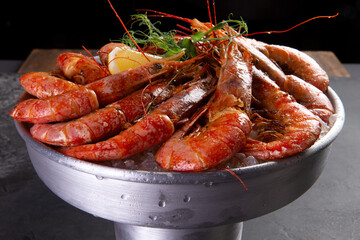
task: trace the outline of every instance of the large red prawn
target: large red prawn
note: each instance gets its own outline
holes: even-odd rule
[[[190,52],[190,59],[183,61],[176,61],[167,59],[150,61],[132,36],[128,33],[137,48],[148,60],[146,64],[111,75],[108,69],[108,55],[120,44],[116,43],[107,44],[98,51],[102,64],[82,55],[70,53],[59,56],[58,63],[61,72],[60,77],[45,73],[32,73],[22,76],[20,80],[25,90],[39,99],[28,99],[16,105],[10,114],[16,120],[34,123],[31,133],[35,139],[52,145],[63,146],[57,149],[64,154],[80,159],[91,161],[121,160],[156,145],[161,146],[154,159],[165,169],[176,171],[199,171],[215,167],[231,158],[235,153],[242,152],[264,161],[277,160],[299,153],[312,145],[319,137],[322,124],[327,124],[334,109],[325,94],[329,85],[329,79],[325,72],[315,61],[305,54],[295,49],[283,46],[271,45],[251,39],[228,25],[229,21],[217,22],[214,2],[213,7],[214,16],[211,18],[211,7],[207,0],[210,22],[204,23],[196,19],[188,19],[152,10],[158,17],[171,17],[190,23],[192,36],[174,36],[173,43]],[[152,53],[163,52],[159,45],[144,45]],[[110,7],[116,12],[109,0]]]

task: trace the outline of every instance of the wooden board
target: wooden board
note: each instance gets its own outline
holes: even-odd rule
[[[304,51],[305,53],[309,55],[317,61],[320,65],[327,73],[330,77],[350,77],[350,75],[343,65],[341,63],[334,53],[330,51]]]
[[[24,74],[25,73],[36,71],[50,72],[51,70],[56,69],[56,60],[59,54],[66,52],[70,52],[81,53],[88,55],[85,50],[81,49],[33,49],[33,50],[18,71],[18,73]],[[338,59],[334,53],[330,51],[304,51],[309,55],[315,59],[323,68],[327,72],[330,77],[350,77],[350,74],[348,72]],[[91,54],[96,55],[96,49],[89,50]]]
[[[52,72],[50,71],[57,68],[57,57],[62,53],[68,52],[81,53],[88,56],[88,54],[85,50],[81,49],[33,49],[21,67],[19,68],[18,73],[24,74],[30,72]],[[92,49],[88,51],[95,56],[97,51],[97,50]]]

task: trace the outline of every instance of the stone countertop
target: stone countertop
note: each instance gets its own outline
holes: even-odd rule
[[[359,123],[360,115],[359,111],[360,101],[358,94],[360,87],[360,64],[344,64],[351,77],[331,77],[331,86],[341,98],[345,107],[346,117],[344,128],[333,144],[332,149],[323,173],[313,187],[298,199],[283,208],[271,213],[244,223],[243,240],[271,239],[281,240],[285,239],[324,240],[333,239],[360,240],[360,149],[358,145],[360,133]],[[98,240],[115,239],[113,227],[113,223],[81,211],[63,201],[51,192],[37,176],[31,164],[23,141],[16,131],[13,120],[7,115],[17,101],[23,91],[18,82],[19,73],[0,73],[0,209],[0,239],[15,240],[19,239],[34,240],[62,239],[71,240],[85,239],[90,240]]]

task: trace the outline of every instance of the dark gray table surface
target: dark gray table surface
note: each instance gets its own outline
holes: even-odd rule
[[[331,78],[331,87],[338,93],[344,104],[346,112],[346,121],[343,130],[333,144],[331,153],[323,173],[311,189],[298,199],[281,209],[267,215],[245,222],[243,236],[243,240],[272,239],[280,240],[284,239],[325,240],[333,239],[360,240],[360,234],[360,132],[359,128],[360,108],[359,92],[360,88],[360,64],[344,64],[352,78]],[[8,114],[23,91],[18,82],[19,75],[15,73],[18,63],[11,62],[9,66],[2,60],[0,78],[0,239],[15,240],[40,240],[57,239],[76,240],[80,239],[95,240],[115,239],[112,222],[98,218],[74,208],[56,196],[43,184],[34,171],[28,157],[24,143],[17,133],[12,120]]]

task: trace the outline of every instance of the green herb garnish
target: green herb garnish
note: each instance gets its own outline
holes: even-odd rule
[[[161,56],[168,57],[182,52],[186,52],[182,59],[182,60],[189,59],[197,56],[196,48],[195,44],[202,41],[223,40],[227,39],[231,40],[232,36],[221,38],[210,38],[211,33],[222,28],[226,25],[228,25],[234,29],[240,29],[244,31],[236,35],[240,35],[248,31],[246,23],[242,20],[233,20],[231,19],[223,21],[217,24],[207,32],[196,32],[188,38],[185,38],[177,42],[175,39],[176,32],[174,30],[167,32],[160,31],[157,27],[160,23],[160,21],[153,23],[150,21],[146,14],[134,14],[132,18],[131,30],[129,30],[129,33],[136,43],[143,46],[152,46],[156,49],[161,49],[162,51]],[[131,38],[125,33],[120,41],[128,46],[135,47],[135,45]],[[144,30],[136,29],[138,30],[132,30],[135,23],[139,28],[143,28]]]
[[[133,21],[131,25],[131,29],[129,32],[134,40],[139,44],[144,46],[148,46],[152,45],[162,50],[166,53],[161,55],[164,57],[168,57],[179,53],[185,51],[175,42],[175,31],[163,32],[158,29],[156,25],[160,24],[160,21],[153,23],[150,21],[146,14],[136,14],[132,16]],[[131,39],[127,34],[124,34],[123,39],[122,37],[121,42],[131,47],[135,47],[135,45]],[[134,24],[137,24],[140,28],[144,26],[145,30],[132,30]]]

